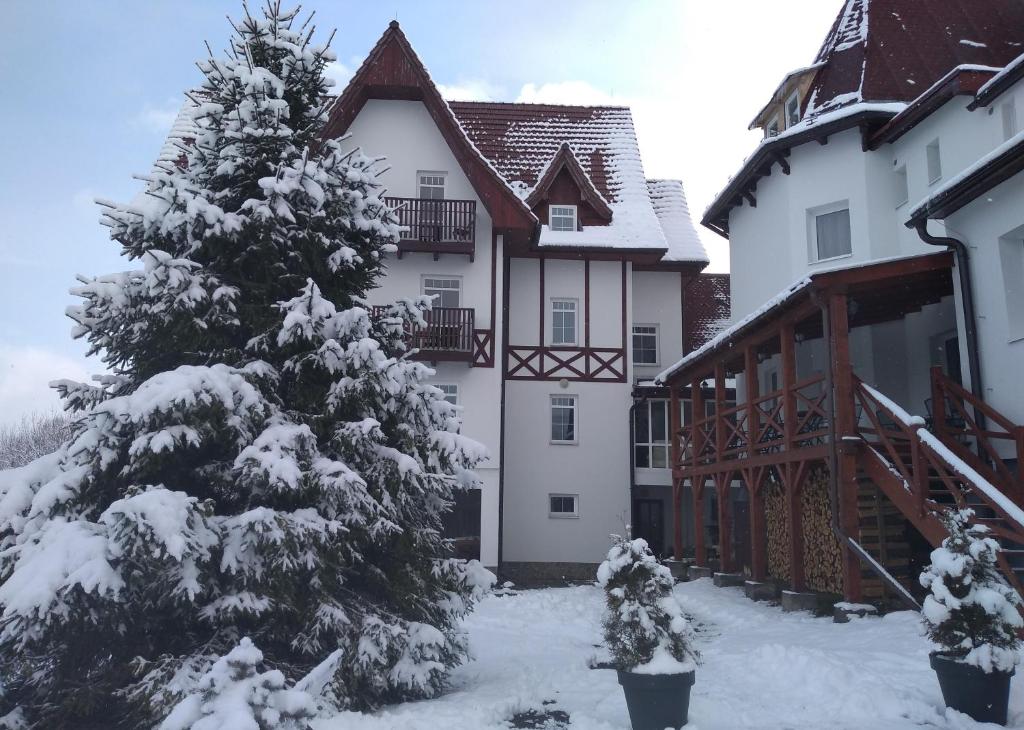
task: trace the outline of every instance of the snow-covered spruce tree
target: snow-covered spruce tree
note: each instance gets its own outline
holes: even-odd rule
[[[987,672],[1012,670],[1019,660],[1017,631],[1022,627],[1022,618],[1018,610],[1021,598],[1000,576],[996,563],[1000,545],[991,537],[988,526],[970,523],[975,515],[972,509],[947,512],[942,518],[949,535],[931,554],[931,564],[921,573],[920,584],[929,591],[923,605],[923,618],[928,636],[944,653]]]
[[[606,612],[604,622],[604,634],[615,668],[624,671],[637,671],[653,674],[674,674],[692,671],[699,657],[693,646],[692,631],[672,591],[674,581],[668,568],[658,562],[643,539],[628,540],[613,535],[614,544],[598,571],[598,581],[606,592]]]
[[[0,716],[17,706],[36,727],[149,727],[160,722],[244,636],[262,650],[266,668],[313,689],[322,705],[358,709],[439,692],[448,670],[466,657],[465,639],[456,623],[493,577],[477,564],[449,559],[440,519],[456,490],[476,483],[471,468],[484,456],[482,447],[458,434],[458,416],[439,390],[424,382],[431,370],[407,358],[401,334],[412,323],[423,324],[424,298],[399,302],[378,318],[361,304],[397,234],[396,219],[382,203],[373,161],[321,137],[325,123],[323,67],[334,55],[311,43],[312,30],[272,3],[256,18],[246,10],[225,57],[200,61],[205,81],[194,95],[197,134],[182,166],[166,165],[148,178],[146,195],[131,205],[107,205],[106,223],[137,269],[83,281],[73,292],[85,300],[68,313],[111,371],[95,385],[60,384],[66,407],[76,412],[71,438],[59,452],[0,476],[0,675],[4,688]]]

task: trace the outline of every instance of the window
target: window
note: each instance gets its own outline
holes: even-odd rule
[[[1007,312],[1008,340],[1013,341],[1024,339],[1024,232],[1018,230],[999,239],[1001,265]]]
[[[552,345],[577,345],[576,332],[577,304],[575,300],[561,299],[554,299],[552,303]]]
[[[928,180],[929,184],[936,183],[942,176],[940,149],[939,141],[935,139],[926,146],[926,153]]]
[[[634,467],[639,468],[669,468],[669,413],[668,402],[662,398],[639,403],[634,410]]]
[[[433,308],[457,308],[461,306],[461,279],[457,277],[437,277],[431,276],[422,278],[422,291],[425,296],[435,296],[433,303]]]
[[[785,116],[787,128],[791,127],[800,121],[800,113],[798,92],[794,91],[787,100],[785,106]]]
[[[777,117],[770,122],[766,125],[765,130],[765,137],[769,138],[777,136],[779,133],[779,122]]]
[[[908,180],[907,175],[906,164],[895,169],[893,181],[893,192],[894,206],[898,208],[907,202],[909,197]]]
[[[549,517],[554,518],[579,518],[579,513],[578,507],[579,499],[578,495],[572,494],[549,494]]]
[[[444,399],[453,405],[458,405],[458,397],[459,389],[457,384],[438,384],[437,386],[444,394]]]
[[[442,172],[418,172],[418,194],[419,198],[437,200],[444,199],[445,195],[445,181],[446,173]]]
[[[632,325],[633,364],[638,365],[658,365],[658,325]]]
[[[577,396],[551,396],[551,443],[573,444],[577,442],[576,425]]]
[[[1015,101],[1011,100],[1001,105],[1001,111],[1003,138],[1005,141],[1016,135],[1018,131]]]
[[[549,226],[552,231],[557,231],[572,232],[577,230],[577,224],[576,220],[577,212],[577,207],[574,205],[551,205],[549,208]]]
[[[811,217],[810,234],[812,238],[811,261],[822,261],[852,254],[852,248],[849,208],[844,203],[840,205],[829,206],[810,212]]]

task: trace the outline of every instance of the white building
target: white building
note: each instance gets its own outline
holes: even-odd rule
[[[351,134],[351,144],[371,154],[386,154],[388,169],[380,177],[407,230],[370,304],[379,305],[417,293],[437,295],[430,327],[414,336],[422,358],[436,366],[436,381],[464,411],[464,433],[487,445],[491,458],[479,467],[483,489],[462,499],[450,525],[455,537],[478,537],[480,559],[514,577],[541,579],[568,576],[592,577],[592,567],[606,553],[609,533],[623,533],[634,519],[630,492],[646,487],[636,530],[664,544],[669,524],[668,412],[656,389],[636,389],[684,352],[683,290],[708,262],[690,219],[680,182],[645,179],[629,108],[444,101],[397,24],[393,22],[332,107],[328,135]],[[635,477],[631,473],[631,416],[643,421]],[[633,409],[635,391],[653,396]]]
[[[887,531],[890,561],[908,579],[926,548],[916,530],[933,543],[942,533],[919,506],[948,486],[947,503],[983,489],[955,476],[938,483],[946,450],[969,463],[1018,504],[1024,504],[1024,486],[1019,461],[1024,439],[1024,392],[1014,380],[1024,365],[1024,144],[1020,131],[1024,117],[1023,4],[1016,0],[846,0],[812,65],[788,74],[750,125],[763,130],[763,140],[705,212],[702,222],[730,241],[733,325],[703,350],[668,368],[661,379],[675,387],[700,384],[703,373],[738,374],[738,408],[692,428],[705,454],[677,453],[677,481],[702,487],[714,474],[718,501],[763,500],[762,479],[784,486],[787,514],[779,530],[802,524],[804,535],[788,534],[789,546],[769,545],[767,553],[784,556],[792,587],[835,591],[844,583],[850,599],[860,597],[858,558],[850,544],[842,544],[842,577],[819,571],[817,586],[802,567],[819,562],[805,544],[831,545],[832,533],[864,543],[885,564]],[[723,564],[765,579],[764,543],[762,515],[747,525],[715,525]],[[885,440],[904,439],[908,449],[917,436],[900,431],[898,406],[923,417],[941,443],[926,466],[903,464],[901,451],[885,452]],[[844,526],[806,525],[819,517],[799,502],[807,479],[817,471],[830,481],[832,509]],[[901,503],[905,491],[885,492],[889,470],[920,479],[921,503]],[[905,515],[906,526],[885,515],[888,498]],[[884,403],[865,398],[861,382],[887,396]],[[727,536],[746,533],[746,554]],[[869,516],[868,498],[884,504]],[[882,485],[886,499],[864,490]],[[1005,534],[1020,535],[1024,525],[1014,525]],[[735,505],[718,510],[722,521]]]

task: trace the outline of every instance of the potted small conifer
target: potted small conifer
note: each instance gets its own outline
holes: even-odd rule
[[[658,563],[643,539],[626,540],[616,536],[614,544],[598,571],[598,581],[606,590],[607,608],[604,623],[605,636],[620,683],[624,690],[633,730],[663,730],[669,727],[678,729],[687,723],[690,690],[693,683],[698,655],[692,647],[692,632],[672,592],[673,579],[668,568]]]
[[[1019,611],[1020,597],[1000,576],[996,564],[1000,547],[985,525],[971,524],[974,513],[970,509],[950,512],[943,517],[949,535],[931,555],[931,563],[920,575],[921,585],[929,590],[923,606],[923,617],[928,635],[940,648],[930,654],[932,667],[936,672],[946,705],[982,722],[1006,723],[1010,681],[1019,660],[1017,631],[1023,625]]]

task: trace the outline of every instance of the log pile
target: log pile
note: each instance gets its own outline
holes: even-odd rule
[[[825,469],[816,469],[805,479],[800,497],[801,513],[804,540],[803,545],[805,577],[808,588],[818,591],[839,594],[843,593],[841,544],[831,528],[831,501],[829,495],[829,472]]]
[[[767,537],[767,564],[769,577],[788,582],[790,578],[789,539],[789,529],[784,490],[782,484],[774,479],[770,478],[764,482],[764,501],[766,516],[765,522]]]

